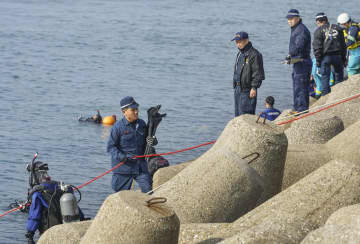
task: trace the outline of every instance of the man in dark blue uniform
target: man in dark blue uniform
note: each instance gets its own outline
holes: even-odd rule
[[[268,96],[265,101],[265,104],[266,108],[260,115],[260,117],[264,118],[264,117],[268,120],[273,121],[282,113],[279,110],[273,107],[275,102],[275,100],[272,96]]]
[[[245,32],[238,32],[232,40],[235,41],[239,51],[237,55],[234,69],[233,84],[234,91],[235,109],[235,117],[244,114],[255,114],[257,99],[257,89],[261,86],[262,82],[265,78],[262,55],[258,50],[253,47],[251,42],[248,39],[248,34]]]
[[[294,109],[293,113],[301,112],[309,109],[309,97],[308,90],[310,79],[312,64],[310,57],[311,45],[311,35],[307,27],[303,24],[298,10],[294,9],[290,9],[286,17],[291,28],[291,32],[289,48],[289,53],[286,59],[288,64],[294,64],[293,67],[292,80],[293,78],[293,89]]]
[[[346,62],[347,55],[345,41],[342,29],[337,25],[332,24],[332,25],[329,24],[327,16],[323,12],[316,14],[316,23],[318,27],[314,33],[313,48],[313,52],[316,59],[316,66],[320,68],[321,78],[321,97],[331,92],[330,84],[331,64],[334,69],[334,78],[335,84],[343,81],[344,75],[344,65]]]
[[[150,139],[146,141],[147,133],[147,128],[146,124],[143,120],[138,118],[138,110],[139,104],[135,101],[133,97],[127,96],[120,101],[120,104],[124,117],[112,127],[107,146],[107,152],[111,154],[112,168],[121,162],[125,162],[125,163],[113,171],[112,182],[112,187],[115,192],[123,190],[130,190],[133,181],[135,178],[141,189],[141,191],[145,193],[150,191],[152,187],[152,179],[149,173],[146,160],[143,158],[134,158],[134,156],[143,155],[145,151],[146,143],[150,145],[156,145],[155,141]]]

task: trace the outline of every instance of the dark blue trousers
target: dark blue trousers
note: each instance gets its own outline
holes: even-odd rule
[[[235,111],[235,117],[244,114],[255,114],[256,107],[257,101],[257,96],[253,97],[255,98],[250,98],[250,90],[245,91],[241,91],[241,87],[240,86],[236,86],[234,90]]]
[[[295,63],[293,67],[292,80],[293,78],[293,91],[294,109],[295,111],[300,112],[307,110],[308,110],[309,106],[309,91],[310,79],[312,64],[311,60],[307,60],[302,61],[304,62]]]
[[[331,71],[331,65],[333,65],[334,79],[334,84],[336,84],[342,82],[344,77],[344,66],[342,59],[340,55],[327,55],[322,59],[321,64],[320,70],[321,76],[321,85],[322,83],[321,95],[323,96],[331,92],[331,89],[329,83]]]
[[[142,192],[145,193],[151,191],[152,187],[152,179],[150,175],[151,174],[146,173],[134,174],[122,174],[114,173],[112,177],[112,187],[115,192],[118,192],[124,190],[130,190],[133,180],[137,182],[140,187]]]

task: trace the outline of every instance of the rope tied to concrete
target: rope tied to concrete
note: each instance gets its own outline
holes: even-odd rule
[[[147,207],[151,207],[153,205],[161,203],[165,203],[167,200],[166,198],[162,197],[155,197],[150,199],[146,201],[145,201],[147,205]]]

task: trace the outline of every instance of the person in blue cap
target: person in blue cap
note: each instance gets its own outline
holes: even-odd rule
[[[312,62],[310,57],[311,45],[311,35],[307,27],[302,23],[302,19],[300,17],[299,11],[295,9],[291,9],[286,16],[288,23],[291,28],[291,33],[289,47],[289,53],[285,59],[288,64],[293,64],[292,81],[293,79],[293,102],[294,104],[292,114],[308,110],[309,106],[309,93],[308,91],[312,66]]]
[[[344,66],[346,63],[347,54],[345,41],[344,37],[343,32],[339,26],[332,24],[331,26],[325,13],[321,12],[316,15],[316,23],[318,27],[314,33],[313,47],[313,51],[316,61],[316,66],[320,68],[321,80],[321,97],[331,92],[330,84],[331,66],[333,67],[335,84],[343,81],[344,77]]]
[[[267,96],[269,97],[266,97],[265,102],[266,110],[263,111],[260,115],[260,117],[264,118],[264,116],[267,120],[274,121],[281,113],[279,110],[273,107],[275,102],[275,101],[274,97],[271,96]]]
[[[122,108],[123,118],[114,125],[111,130],[107,145],[107,152],[111,154],[111,165],[114,167],[121,162],[125,162],[125,163],[113,171],[112,182],[112,189],[116,192],[124,190],[130,190],[133,180],[136,180],[143,193],[149,192],[152,187],[152,178],[149,173],[147,163],[144,158],[133,158],[136,156],[144,154],[147,143],[152,146],[157,144],[157,141],[155,137],[147,137],[147,127],[145,121],[139,118],[138,109],[139,105],[132,96],[127,96],[120,100],[121,110]]]
[[[234,91],[235,109],[235,117],[244,114],[255,114],[256,107],[257,101],[257,89],[261,86],[262,82],[265,78],[265,74],[263,66],[263,61],[262,54],[258,50],[254,48],[249,40],[248,33],[242,31],[236,33],[234,38],[230,41],[235,41],[239,51],[237,55],[234,69],[233,84]]]

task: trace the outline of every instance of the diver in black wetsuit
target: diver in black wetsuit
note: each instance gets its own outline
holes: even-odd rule
[[[97,114],[94,115],[94,116],[87,118],[85,118],[81,116],[79,119],[80,122],[93,122],[99,124],[103,123],[102,122],[102,116],[100,114],[99,110],[97,110]]]

